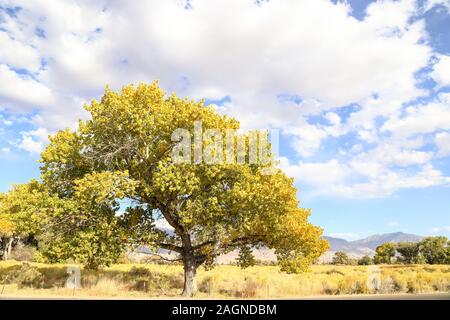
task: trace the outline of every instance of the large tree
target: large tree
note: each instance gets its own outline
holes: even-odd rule
[[[212,266],[216,256],[239,248],[248,253],[248,248],[262,245],[275,250],[281,268],[289,273],[303,271],[327,249],[328,243],[321,238],[322,230],[308,222],[310,210],[299,207],[293,180],[274,167],[274,159],[251,161],[250,135],[233,135],[230,142],[234,147],[244,140],[244,161],[238,161],[236,154],[226,154],[226,161],[209,162],[202,156],[207,153],[215,159],[224,160],[220,152],[226,148],[219,138],[240,127],[235,119],[220,115],[211,107],[205,107],[203,103],[167,95],[154,83],[123,87],[122,92],[113,92],[107,88],[100,102],[94,101],[84,108],[90,113],[90,120],[80,122],[77,131],[64,130],[51,137],[49,145],[42,154],[42,179],[50,193],[68,201],[75,201],[77,209],[58,216],[51,224],[63,229],[59,253],[81,252],[83,244],[102,243],[100,252],[90,250],[90,257],[97,256],[96,266],[113,260],[101,261],[103,252],[120,249],[119,243],[142,244],[172,251],[183,264],[185,276],[183,295],[192,296],[196,291],[196,270],[201,265]],[[194,151],[183,155],[186,162],[175,161],[174,149],[179,147],[180,139],[189,137],[177,134],[177,129],[185,129],[194,140],[185,151]],[[163,218],[174,232],[158,229],[154,222]],[[205,129],[215,129],[216,134],[207,135]],[[201,123],[199,138],[196,124]],[[204,139],[198,150],[198,139]]]
[[[2,260],[7,260],[10,255],[12,248],[12,244],[14,240],[15,226],[9,214],[0,213],[0,251]]]
[[[422,240],[418,245],[420,254],[424,259],[427,264],[446,264],[450,263],[450,244],[447,238],[443,236],[439,236],[435,237],[428,237]]]
[[[351,260],[348,256],[347,253],[340,251],[339,251],[335,253],[332,259],[332,264],[337,265],[350,265],[352,261]]]
[[[22,240],[36,236],[40,231],[45,221],[49,217],[49,213],[55,211],[53,207],[54,203],[47,192],[44,192],[43,186],[37,180],[33,180],[28,183],[20,185],[14,185],[9,192],[0,194],[0,235],[3,254],[2,259],[6,260],[10,257],[13,245],[18,243]],[[57,197],[52,197],[56,200],[60,199]]]
[[[420,249],[419,244],[415,243],[407,242],[401,242],[396,245],[396,249],[397,253],[401,256],[399,259],[399,261],[406,264],[409,264],[420,263],[419,250]]]
[[[383,243],[383,244],[377,247],[376,249],[376,253],[374,257],[374,262],[377,264],[391,264],[392,262],[392,258],[394,258],[396,253],[396,245],[393,243]]]

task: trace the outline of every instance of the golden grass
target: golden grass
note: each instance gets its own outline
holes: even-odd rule
[[[236,266],[218,266],[210,271],[199,268],[198,275],[199,298],[290,298],[320,295],[392,293],[425,293],[450,291],[450,266],[400,265],[379,265],[381,282],[376,290],[368,281],[372,273],[373,267],[361,266],[340,266],[318,265],[312,267],[310,272],[299,274],[288,274],[280,272],[276,266],[256,266],[243,270]],[[0,262],[0,280],[8,284],[0,284],[0,293],[3,289],[3,295],[14,296],[82,297],[105,297],[142,298],[177,297],[182,290],[183,280],[182,266],[176,265],[130,264],[120,264],[98,271],[82,270],[82,289],[64,289],[67,265],[61,264],[50,265],[35,263],[29,264],[43,274],[44,284],[37,288],[21,285],[11,280],[5,280],[6,275],[21,267],[21,263],[12,261]]]

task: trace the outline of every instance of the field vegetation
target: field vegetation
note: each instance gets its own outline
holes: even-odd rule
[[[313,265],[309,273],[289,274],[281,272],[277,266],[255,266],[243,269],[237,266],[222,265],[208,271],[200,267],[198,274],[198,298],[289,298],[324,295],[335,295],[417,293],[450,292],[450,265],[379,265],[380,286],[374,287],[370,282],[371,277],[377,274],[373,266]],[[178,297],[183,288],[183,265],[134,264],[118,264],[99,270],[81,269],[81,288],[74,289],[66,287],[68,264],[54,264],[26,263],[14,261],[5,261],[0,263],[0,293],[4,296],[11,296],[120,298],[157,298]]]

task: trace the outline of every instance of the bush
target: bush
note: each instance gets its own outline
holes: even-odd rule
[[[332,270],[328,270],[325,272],[327,275],[336,274],[344,275],[346,274],[341,271],[336,269],[330,269]]]
[[[339,293],[339,284],[331,281],[323,281],[322,285],[323,287],[323,292],[328,295],[335,295]]]
[[[151,275],[151,271],[148,269],[144,267],[132,267],[128,273],[127,276],[133,278],[143,278],[141,277],[149,278]]]
[[[248,280],[247,278],[242,289],[240,293],[240,294],[237,295],[244,298],[251,298],[256,297],[259,290],[259,286],[256,280],[249,278]]]
[[[358,265],[372,265],[374,263],[372,258],[366,255],[367,256],[364,256],[358,260]]]
[[[396,292],[396,284],[393,278],[389,276],[388,276],[382,281],[381,285],[381,289],[380,292],[384,294],[392,294]]]
[[[133,267],[127,274],[125,278],[130,285],[130,287],[132,290],[149,292],[147,291],[158,291],[164,295],[171,286],[171,280],[170,276],[162,273],[157,272],[153,272],[148,269],[144,267]]]
[[[339,251],[335,253],[332,260],[332,264],[337,265],[348,265],[352,264],[351,260],[345,252],[344,252]]]
[[[406,278],[401,276],[402,275],[393,275],[392,277],[394,292],[399,293],[405,293],[409,291],[409,289],[408,282]]]
[[[19,287],[23,287],[42,288],[45,281],[44,276],[37,268],[32,266],[27,263],[23,263],[21,267],[12,274],[12,281],[18,284]]]
[[[360,294],[367,293],[368,291],[367,285],[365,280],[364,278],[362,279],[356,276],[352,275],[353,276],[348,276],[339,281],[338,286],[338,293],[341,294]]]
[[[19,245],[12,251],[10,259],[18,261],[24,261],[33,262],[35,261],[34,257],[37,251],[36,248],[29,246]]]

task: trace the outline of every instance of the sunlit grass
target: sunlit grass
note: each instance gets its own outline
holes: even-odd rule
[[[199,290],[198,297],[203,298],[289,298],[320,295],[417,293],[450,292],[450,266],[398,265],[379,265],[381,281],[379,288],[375,290],[368,282],[369,271],[367,266],[340,266],[318,265],[312,267],[310,272],[299,274],[287,274],[282,272],[275,266],[255,266],[244,270],[236,266],[223,265],[207,271],[200,267],[197,278]],[[61,264],[50,265],[35,263],[31,263],[43,276],[45,282],[37,288],[21,285],[5,278],[13,270],[22,267],[20,262],[6,261],[0,263],[0,293],[3,289],[3,295],[14,296],[90,297],[110,297],[141,298],[178,297],[182,289],[183,281],[182,265],[130,264],[119,264],[97,271],[81,270],[82,289],[66,289],[64,285],[67,278],[67,265]]]

